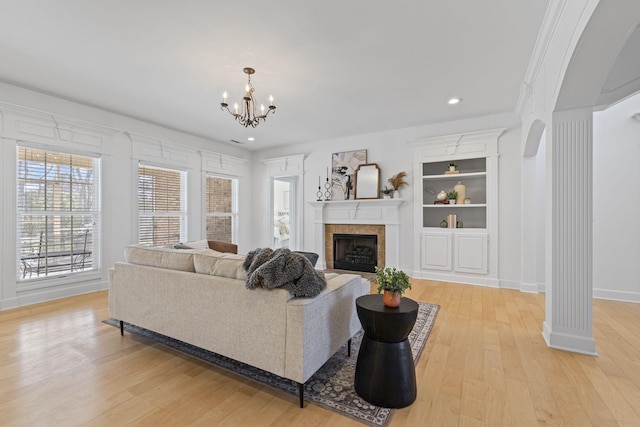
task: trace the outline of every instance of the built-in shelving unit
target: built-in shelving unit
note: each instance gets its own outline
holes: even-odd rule
[[[415,260],[414,277],[437,280],[486,285],[497,285],[497,164],[497,140],[503,129],[493,130],[426,138],[416,141],[414,152],[414,192],[416,229],[414,246]],[[465,185],[467,203],[445,204],[437,202],[437,195],[442,191],[450,193],[458,183]],[[449,228],[447,219],[451,214],[456,216],[456,227]],[[449,169],[449,163],[456,163],[456,169],[453,173]]]
[[[423,227],[439,227],[442,221],[446,221],[448,214],[455,214],[457,219],[464,228],[486,228],[486,158],[481,158],[456,160],[458,173],[444,173],[448,168],[449,161],[429,162],[422,163],[422,197],[423,207],[422,211]],[[469,200],[470,204],[436,204],[437,194],[441,191],[450,192],[458,182],[466,186],[466,196]]]

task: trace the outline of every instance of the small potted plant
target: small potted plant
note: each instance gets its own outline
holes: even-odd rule
[[[387,188],[387,186],[386,186],[382,189],[381,190],[382,195],[383,193],[383,198],[386,199],[387,199],[391,198],[391,194],[395,190]]]
[[[449,203],[450,204],[454,204],[456,203],[456,199],[458,194],[455,190],[448,193],[447,196]]]
[[[456,170],[457,164],[453,162],[452,162],[448,164],[449,168],[449,171],[453,171],[452,172]]]
[[[377,292],[380,293],[384,290],[383,299],[385,306],[390,307],[398,307],[400,304],[402,295],[406,290],[411,289],[411,286],[408,275],[402,271],[395,268],[380,268],[376,266],[375,271],[376,275],[373,281],[378,284]]]

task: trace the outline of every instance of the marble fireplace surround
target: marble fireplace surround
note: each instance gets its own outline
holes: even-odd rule
[[[333,268],[333,240],[332,235],[336,233],[355,234],[376,234],[378,238],[378,264],[387,267],[399,267],[399,242],[400,206],[403,202],[403,199],[374,199],[370,200],[328,201],[309,202],[314,210],[314,250],[319,256],[317,267],[322,269]]]

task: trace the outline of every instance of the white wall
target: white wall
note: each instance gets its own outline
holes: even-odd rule
[[[539,291],[545,291],[545,278],[546,274],[545,261],[545,238],[546,234],[545,230],[546,226],[545,224],[546,198],[545,184],[546,170],[546,132],[542,135],[536,156],[536,193],[535,198],[539,214],[536,218],[536,228],[537,232],[536,237],[536,282]]]
[[[149,162],[184,168],[188,173],[188,241],[204,238],[202,198],[203,155],[224,155],[243,160],[245,165],[238,161],[235,172],[240,174],[240,208],[241,212],[251,212],[253,201],[250,191],[252,180],[250,165],[251,153],[241,148],[168,129],[141,121],[3,83],[0,83],[0,134],[2,142],[0,146],[0,264],[0,310],[84,292],[106,289],[107,269],[113,262],[123,260],[123,246],[137,241],[136,185],[135,181],[138,159],[146,158]],[[91,153],[100,153],[102,160],[102,270],[91,278],[78,279],[81,275],[42,283],[29,290],[17,288],[15,252],[16,243],[15,202],[15,188],[16,143],[18,139],[33,143],[44,144],[44,148],[86,150]],[[37,134],[55,128],[57,121],[67,120],[108,135],[100,145],[83,147],[79,144],[55,136],[49,137]],[[247,214],[239,228],[239,251],[246,251],[254,246],[252,224]],[[30,117],[39,120],[40,129],[29,134]],[[16,118],[24,118],[25,131],[18,129]]]
[[[413,148],[409,143],[419,138],[505,127],[510,129],[500,138],[499,145],[501,151],[499,184],[500,214],[506,221],[501,221],[499,234],[504,237],[505,250],[500,253],[500,279],[511,286],[516,286],[520,279],[520,250],[519,245],[520,225],[519,200],[509,200],[509,196],[519,192],[519,178],[514,184],[512,174],[519,177],[520,169],[519,151],[520,143],[520,131],[517,118],[513,113],[434,125],[407,128],[386,132],[353,136],[304,144],[262,150],[254,154],[254,186],[263,194],[257,193],[257,198],[264,201],[259,203],[253,213],[253,222],[264,230],[268,227],[268,203],[263,200],[268,192],[268,170],[259,160],[298,154],[305,154],[303,187],[304,201],[304,231],[303,250],[312,251],[316,250],[313,238],[313,211],[307,202],[315,201],[319,176],[324,180],[326,176],[326,168],[331,166],[331,153],[367,149],[367,159],[369,163],[377,163],[381,170],[381,185],[385,184],[388,178],[401,171],[407,171],[407,182],[413,183],[412,156]],[[413,189],[405,186],[400,193],[405,201],[401,207],[400,246],[400,268],[408,272],[413,271],[413,241],[415,234],[413,216]]]
[[[640,111],[640,94],[621,102],[603,111],[594,113],[593,198],[593,277],[594,297],[615,299],[640,302],[640,123],[630,117]]]
[[[498,248],[499,252],[498,275],[500,287],[521,289],[521,279],[520,275],[521,267],[521,245],[520,241],[521,217],[521,153],[520,128],[506,130],[500,138],[498,147],[499,153],[498,169],[499,205],[498,209],[499,233],[499,241]]]

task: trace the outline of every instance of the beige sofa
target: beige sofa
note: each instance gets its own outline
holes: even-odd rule
[[[299,385],[301,408],[303,404],[303,384],[344,344],[360,329],[355,303],[356,298],[370,292],[369,282],[355,274],[327,274],[327,287],[315,298],[294,298],[284,289],[245,289],[246,273],[242,267],[243,256],[209,250],[183,250],[152,248],[133,245],[125,249],[125,262],[116,262],[109,272],[109,310],[111,317],[120,321],[130,323],[217,353],[294,381]]]

